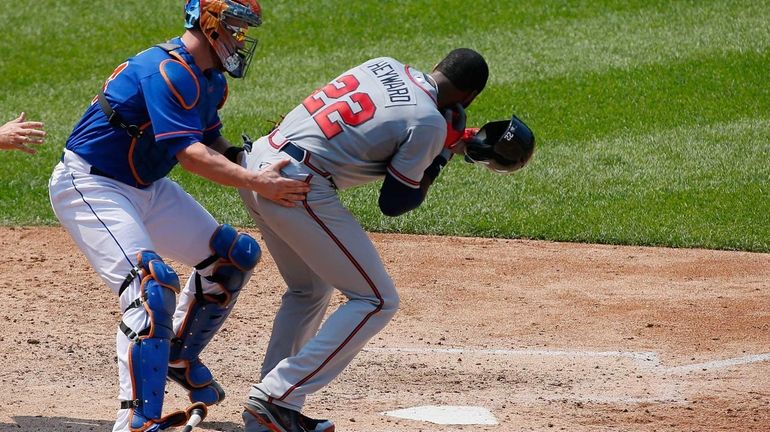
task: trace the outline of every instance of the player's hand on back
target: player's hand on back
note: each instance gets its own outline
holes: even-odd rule
[[[283,160],[261,170],[257,171],[250,171],[232,162],[215,150],[199,142],[188,146],[178,152],[176,156],[182,168],[219,184],[252,190],[262,196],[283,206],[292,207],[296,201],[304,200],[310,187],[307,183],[287,178],[282,176],[280,170],[288,164],[289,160]]]
[[[310,185],[304,182],[283,177],[280,172],[281,169],[291,162],[287,159],[284,159],[256,172],[254,178],[251,189],[258,193],[261,196],[275,202],[280,205],[287,207],[293,207],[296,201],[301,201],[305,199],[307,193],[310,189]]]

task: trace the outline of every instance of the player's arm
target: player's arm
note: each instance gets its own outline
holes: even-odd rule
[[[284,160],[257,171],[251,171],[233,163],[215,150],[201,143],[197,142],[186,147],[176,153],[176,157],[183,169],[223,185],[252,190],[260,195],[281,205],[289,207],[294,206],[294,202],[303,200],[310,188],[307,183],[283,177],[279,171],[290,161]]]
[[[406,185],[397,179],[394,175],[387,173],[382,185],[378,202],[380,208],[383,214],[393,217],[399,216],[420,206],[425,199],[429,189],[436,179],[443,168],[452,157],[452,153],[448,150],[444,150],[435,158],[431,164],[425,171],[419,184],[419,188],[413,188]]]
[[[446,137],[446,131],[443,120],[433,119],[433,124],[427,124],[410,130],[409,138],[401,146],[390,162],[380,193],[378,203],[382,213],[388,216],[399,216],[420,206],[427,195],[429,189],[442,169],[451,157],[451,151],[442,147]],[[431,154],[435,155],[437,151],[441,151],[438,156],[432,158]]]
[[[217,152],[224,155],[229,148],[234,147],[227,139],[220,135],[219,134],[208,146]]]
[[[244,149],[243,147],[233,145],[231,142],[224,137],[220,135],[215,138],[208,146],[225,157],[232,162],[236,164],[240,164],[240,159]]]
[[[387,216],[394,217],[399,216],[418,207],[424,199],[424,195],[421,189],[410,188],[399,181],[390,174],[386,174],[383,184],[381,188],[378,203],[379,207],[382,213]]]
[[[421,127],[414,128],[406,142],[400,146],[399,151],[392,160],[382,186],[378,203],[381,210],[386,216],[398,216],[419,207],[427,195],[429,189],[453,154],[452,148],[461,139],[465,126],[466,118],[463,106],[459,105],[443,112],[441,117],[426,119],[426,123]],[[425,156],[426,148],[437,148],[441,149],[440,153],[431,161],[419,177],[411,170],[413,166],[426,166]],[[399,172],[398,167],[410,167],[405,170]],[[410,175],[415,177],[420,181],[411,180]]]
[[[295,201],[304,199],[309,187],[306,183],[282,177],[279,170],[289,162],[280,162],[259,171],[250,171],[230,161],[216,150],[225,149],[229,144],[220,134],[221,124],[217,116],[207,125],[200,125],[200,108],[197,104],[200,96],[200,89],[196,82],[195,77],[185,65],[175,60],[166,60],[159,65],[161,73],[148,76],[141,83],[149,116],[153,124],[156,140],[164,139],[169,155],[173,155],[184,169],[220,184],[251,190],[268,199],[285,206],[293,206]],[[213,145],[216,149],[209,148],[206,144]]]

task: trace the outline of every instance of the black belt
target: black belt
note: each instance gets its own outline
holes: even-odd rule
[[[94,166],[91,166],[89,171],[90,173],[91,174],[109,178],[114,180],[118,179],[114,176],[103,171],[99,169]]]
[[[289,141],[279,150],[287,154],[297,161],[300,162],[304,162],[306,155],[306,150],[299,147],[290,141]]]
[[[114,180],[118,180],[116,177],[95,167],[96,166],[90,166],[89,173],[91,174],[109,178]],[[63,152],[60,159],[63,163],[64,159],[65,153]]]
[[[328,180],[334,189],[338,189],[331,175],[313,164],[310,160],[310,155],[307,150],[295,145],[292,141],[287,141],[279,150],[287,154],[297,161],[303,164],[322,177]]]

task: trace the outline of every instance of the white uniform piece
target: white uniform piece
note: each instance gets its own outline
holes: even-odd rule
[[[84,253],[92,266],[115,295],[131,269],[136,265],[138,251],[153,250],[166,259],[170,258],[189,266],[194,266],[210,256],[209,239],[219,225],[209,213],[176,183],[166,178],[158,180],[145,189],[139,189],[106,177],[90,174],[90,164],[74,153],[65,149],[63,160],[54,169],[49,185],[51,204],[58,219]],[[118,328],[116,336],[120,386],[119,395],[120,400],[132,400],[133,390],[128,362],[130,339]],[[182,290],[174,317],[174,331],[177,331],[195,294],[194,284],[190,278]],[[149,318],[143,308],[134,308],[121,317],[131,329],[145,329],[149,324]],[[120,296],[121,311],[140,296],[140,281],[137,277]],[[120,409],[113,431],[128,432],[128,409]],[[204,286],[204,293],[218,293],[222,290],[211,286]],[[200,272],[202,276],[209,276],[213,269],[207,268]]]
[[[294,160],[282,171],[285,176],[310,182],[311,188],[306,201],[292,208],[282,207],[249,191],[241,190],[241,195],[288,287],[276,316],[262,372],[262,381],[253,387],[250,394],[287,408],[301,410],[307,394],[315,392],[333,380],[349,363],[368,341],[386,325],[398,309],[399,297],[395,287],[369,237],[354,217],[340,202],[336,191],[382,179],[387,172],[411,188],[418,188],[424,171],[442,150],[447,130],[446,121],[437,108],[437,88],[431,77],[390,58],[376,58],[350,70],[314,93],[287,115],[276,130],[256,141],[243,162],[249,170],[257,170],[282,159]],[[348,298],[319,329],[334,287]],[[305,150],[303,162],[290,158],[292,145]]]

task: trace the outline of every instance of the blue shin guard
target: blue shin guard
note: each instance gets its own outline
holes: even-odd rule
[[[209,369],[200,360],[198,356],[219,330],[230,313],[242,288],[247,282],[252,270],[261,258],[261,250],[257,242],[249,235],[237,232],[233,227],[225,224],[219,227],[212,236],[210,242],[212,256],[197,266],[193,276],[195,281],[195,298],[189,305],[171,350],[171,363],[184,366],[168,368],[168,377],[187,389],[192,402],[202,402],[208,405],[219,403],[224,399],[225,393],[221,386],[217,383]],[[202,276],[201,272],[211,269],[210,276]]]
[[[121,402],[121,408],[130,408],[132,412],[129,418],[131,431],[157,430],[159,424],[163,423],[162,411],[168,363],[173,332],[173,316],[179,285],[178,277],[172,268],[165,264],[155,252],[143,251],[138,254],[138,263],[134,273],[141,276],[140,295],[124,312],[136,308],[144,308],[150,324],[142,330],[132,329],[122,321],[119,327],[132,342],[129,348],[129,366],[133,390],[133,400]]]

